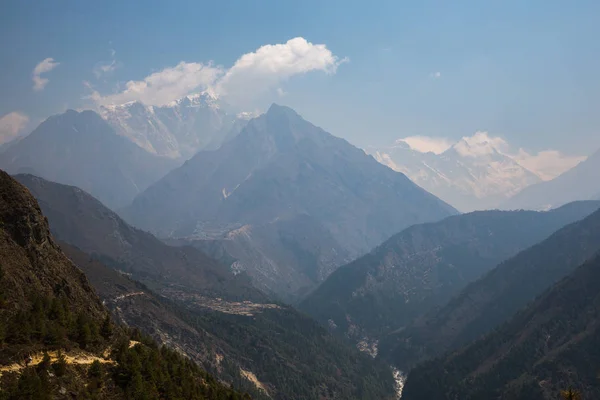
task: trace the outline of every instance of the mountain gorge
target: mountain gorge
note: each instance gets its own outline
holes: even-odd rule
[[[64,242],[67,253],[87,274],[101,297],[118,321],[138,328],[161,343],[174,347],[222,380],[251,393],[254,397],[280,399],[299,398],[350,399],[358,398],[377,399],[392,398],[394,391],[392,373],[386,365],[361,354],[330,335],[319,324],[288,306],[271,301],[263,294],[251,286],[245,274],[232,275],[227,269],[194,248],[167,246],[149,234],[131,227],[91,196],[77,188],[54,183],[29,175],[18,175],[18,179],[31,189],[48,217],[53,233]]]
[[[136,101],[123,104],[101,106],[99,111],[101,116],[111,125],[116,132],[150,153],[170,158],[186,160],[192,157],[197,151],[205,149],[215,149],[239,133],[249,119],[249,113],[243,113],[236,115],[229,113],[217,97],[209,92],[202,92],[197,94],[189,95],[163,106],[157,106],[145,105]]]
[[[273,105],[266,114],[250,121],[240,134],[216,151],[202,151],[142,193],[122,212],[126,219],[135,225],[165,237],[182,238],[192,241],[205,240],[221,242],[225,248],[224,253],[236,253],[227,247],[237,248],[234,270],[247,272],[261,288],[281,296],[297,297],[297,293],[308,290],[338,266],[367,251],[398,231],[413,224],[437,220],[456,213],[454,209],[412,183],[408,178],[381,165],[362,151],[310,124],[289,108]],[[309,270],[284,271],[281,263],[293,251],[306,253],[305,258],[316,260]],[[307,284],[290,294],[291,276],[305,275]],[[244,248],[255,241],[268,240],[269,246],[258,246],[248,253]],[[288,227],[296,225],[299,220],[303,226],[297,231]],[[313,233],[323,233],[322,237],[304,238]],[[281,241],[289,244],[288,248],[280,250]],[[319,248],[319,243],[327,244],[332,248]],[[275,237],[275,243],[270,242],[269,236]],[[256,248],[261,249],[260,254],[254,253]]]
[[[476,212],[450,217],[438,222],[412,226],[395,235],[371,252],[338,269],[312,293],[300,303],[299,307],[335,332],[349,338],[360,346],[375,349],[379,339],[396,330],[403,328],[415,319],[433,308],[443,305],[468,284],[483,275],[504,260],[544,239],[563,226],[582,219],[600,208],[600,202],[589,201],[573,203],[549,212],[517,211],[513,212],[493,211]]]
[[[113,209],[127,205],[134,197],[177,165],[176,161],[150,154],[146,151],[117,134],[99,115],[92,111],[77,112],[69,110],[63,114],[52,116],[37,127],[32,133],[16,142],[0,154],[0,167],[10,173],[34,173],[47,179],[80,187],[96,196]]]

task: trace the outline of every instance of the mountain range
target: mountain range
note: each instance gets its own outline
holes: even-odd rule
[[[470,137],[464,137],[444,151],[438,154],[431,152],[421,152],[411,147],[406,141],[399,140],[391,147],[369,150],[379,162],[405,174],[417,184],[464,212],[494,208],[526,187],[541,182],[541,177],[522,166],[517,160],[503,152],[499,145],[484,132],[479,132]]]
[[[409,372],[405,398],[519,398],[550,399],[563,387],[573,386],[590,397],[598,393],[588,364],[595,363],[597,258],[600,248],[600,188],[596,183],[600,151],[556,178],[531,170],[497,140],[479,132],[435,153],[420,152],[405,140],[389,148],[370,151],[374,157],[313,125],[288,108],[273,104],[264,115],[251,119],[249,114],[234,115],[216,96],[204,91],[159,107],[133,102],[80,112],[70,110],[46,120],[29,135],[1,147],[0,162],[26,189],[3,172],[0,177],[0,254],[8,261],[0,267],[0,398],[17,398],[31,385],[62,396],[65,385],[71,397],[98,397],[100,388],[116,398],[192,398],[199,393],[208,398],[248,398],[230,387],[260,399],[397,399],[405,379],[398,369]],[[63,363],[59,351],[68,354],[66,359],[97,361],[101,366],[66,365],[66,379],[46,373],[48,365]],[[13,361],[25,352],[35,354],[35,369]],[[514,211],[479,211],[461,215],[449,203],[463,210],[497,207]],[[166,376],[167,359],[184,375]],[[171,378],[191,384],[174,385]]]
[[[123,104],[101,106],[99,110],[100,115],[111,125],[116,132],[150,153],[170,158],[185,160],[193,156],[197,151],[205,149],[216,149],[239,132],[251,117],[249,113],[232,114],[226,111],[227,107],[213,93],[205,92],[189,95],[163,106],[156,106],[146,105],[136,101]]]
[[[378,340],[390,333],[406,326],[414,319],[437,307],[442,306],[468,284],[486,273],[502,261],[541,241],[565,225],[580,220],[600,208],[600,201],[572,203],[548,212],[518,211],[485,211],[453,216],[438,222],[412,226],[393,236],[371,252],[336,270],[318,288],[299,304],[299,308],[307,313],[335,332],[349,338],[360,346],[375,351]]]
[[[192,247],[169,247],[149,234],[131,227],[90,195],[75,187],[54,183],[29,175],[20,175],[16,178],[29,188],[36,197],[48,218],[53,234],[66,244],[66,252],[86,273],[98,292],[117,320],[139,329],[161,343],[177,349],[223,380],[247,391],[257,398],[387,399],[394,395],[394,382],[389,367],[360,353],[330,335],[316,322],[290,307],[273,301],[250,285],[245,274],[233,275],[224,267]]]
[[[225,242],[225,253],[233,253],[236,261],[231,267],[236,271],[246,271],[261,289],[289,299],[313,287],[338,266],[369,250],[398,231],[415,223],[434,221],[453,214],[457,211],[411,182],[407,177],[381,165],[361,150],[311,124],[287,107],[273,105],[267,113],[250,121],[240,134],[215,151],[201,151],[136,197],[132,204],[122,211],[122,215],[134,225],[164,237],[183,238],[193,241],[204,240]],[[301,256],[305,261],[289,265],[282,264],[291,252]],[[297,280],[298,275],[304,275],[304,282]],[[252,245],[266,240],[266,245]],[[231,245],[238,250],[227,250]]]
[[[63,114],[52,116],[39,125],[31,134],[17,141],[0,154],[0,167],[10,173],[33,173],[50,180],[80,187],[96,196],[112,208],[122,207],[130,203],[134,197],[177,165],[176,161],[151,154],[117,134],[99,115],[92,111],[77,112],[69,110]]]

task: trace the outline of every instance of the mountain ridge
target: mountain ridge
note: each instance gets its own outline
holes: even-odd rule
[[[100,106],[99,113],[118,133],[150,153],[170,158],[184,160],[193,156],[197,151],[205,149],[215,149],[236,135],[242,128],[248,119],[245,113],[234,115],[230,113],[222,106],[219,98],[213,94],[205,91],[200,93],[189,95],[162,106],[148,106],[136,101],[123,104]]]
[[[139,191],[143,190],[178,164],[174,161],[152,155],[120,136],[95,112],[67,110],[65,113],[49,117],[27,136],[12,145],[0,154],[0,167],[13,174],[25,172],[39,175],[51,180],[79,186],[92,193],[113,208],[119,208],[129,203]]]
[[[600,202],[575,202],[550,212],[515,211],[483,211],[449,217],[438,222],[412,226],[393,236],[368,254],[338,269],[312,293],[300,303],[299,308],[311,315],[334,332],[349,338],[355,342],[375,342],[389,333],[408,324],[414,319],[435,307],[441,306],[471,282],[483,275],[504,260],[544,239],[563,226],[583,218],[600,208]]]
[[[453,208],[414,184],[405,176],[381,165],[363,151],[309,123],[291,109],[274,103],[267,113],[250,121],[240,134],[217,150],[200,152],[139,195],[122,213],[130,223],[164,237],[195,240],[232,240],[229,234],[245,227],[272,225],[271,229],[277,231],[281,220],[292,220],[299,215],[307,215],[314,221],[310,232],[327,231],[339,246],[334,250],[340,254],[347,253],[349,259],[369,250],[402,228],[416,223],[434,220],[456,213]],[[263,259],[256,261],[255,255],[243,251],[243,258],[238,259],[237,267],[258,279],[262,270],[277,269],[276,256],[269,253]],[[276,284],[269,284],[269,291],[288,295],[287,285],[292,283],[281,273]],[[309,278],[305,291],[317,283]],[[325,265],[317,268],[329,272],[332,268]],[[303,237],[295,237],[293,241],[302,243]],[[278,243],[265,248],[277,248]],[[277,236],[273,233],[262,236]]]
[[[587,260],[600,251],[600,209],[580,221],[572,223],[560,229],[541,242],[504,261],[486,274],[468,285],[441,308],[434,310],[418,319],[404,330],[389,335],[381,345],[386,358],[397,365],[400,369],[408,369],[421,361],[461,347],[496,328],[508,319],[524,306]]]

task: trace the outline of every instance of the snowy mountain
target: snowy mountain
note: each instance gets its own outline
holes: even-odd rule
[[[238,133],[252,116],[248,113],[242,113],[237,115],[227,112],[215,95],[209,92],[203,92],[198,94],[189,95],[164,106],[148,106],[136,101],[118,105],[111,105],[101,106],[99,111],[102,117],[120,134],[149,152],[158,155],[178,159],[188,159],[201,149],[216,149],[223,143]]]
[[[548,177],[546,172],[534,171],[523,166],[523,152],[512,155],[506,142],[500,138],[490,137],[486,132],[478,132],[470,137],[465,137],[440,152],[424,151],[400,138],[392,147],[380,149],[370,149],[370,153],[380,162],[395,170],[405,174],[420,186],[462,211],[469,211],[494,208],[526,187],[541,182]],[[566,160],[567,163],[576,161]]]

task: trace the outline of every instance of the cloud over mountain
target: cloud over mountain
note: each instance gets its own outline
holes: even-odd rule
[[[396,144],[406,143],[412,150],[422,153],[430,152],[438,155],[453,147],[461,156],[470,157],[488,155],[495,152],[509,157],[525,168],[537,175],[543,180],[550,180],[585,160],[586,156],[564,154],[556,150],[549,149],[531,153],[522,148],[515,149],[502,137],[490,135],[488,132],[478,131],[471,136],[464,136],[459,141],[454,143],[448,138],[421,136],[410,136],[396,140]]]
[[[494,208],[511,196],[531,185],[553,178],[584,160],[586,157],[566,155],[556,150],[547,150],[531,153],[523,149],[515,149],[502,137],[491,135],[487,132],[480,131],[470,136],[466,136],[454,143],[447,138],[420,136],[412,136],[396,140],[393,146],[377,149],[369,149],[377,160],[395,170],[404,173],[416,183],[437,196],[463,211]]]
[[[270,44],[262,46],[255,51],[243,55],[229,68],[213,64],[212,62],[188,62],[182,61],[176,65],[153,73],[141,80],[132,80],[127,82],[124,90],[113,94],[103,95],[93,89],[89,84],[85,85],[93,91],[90,98],[100,105],[121,104],[131,101],[138,101],[148,105],[165,105],[195,91],[209,90],[219,97],[224,97],[229,104],[247,104],[257,97],[269,91],[278,89],[282,83],[296,75],[300,75],[313,71],[321,71],[333,75],[340,64],[346,61],[333,54],[324,44],[314,44],[301,37],[296,37],[282,44]]]
[[[433,137],[423,136],[416,135],[403,138],[397,140],[395,144],[405,143],[413,150],[423,153],[431,152],[435,154],[440,154],[442,153],[452,146],[452,142],[448,139],[444,138]]]
[[[534,172],[544,180],[550,180],[556,177],[562,173],[572,168],[587,158],[584,156],[574,156],[566,155],[556,150],[544,150],[537,153],[531,154],[521,148],[513,157],[516,161],[524,167]]]
[[[243,101],[262,92],[273,89],[283,82],[295,75],[299,75],[314,71],[320,71],[331,74],[335,73],[339,65],[347,60],[336,57],[324,44],[314,44],[301,37],[297,37],[287,41],[285,44],[264,45],[254,52],[243,54],[215,85],[217,93],[234,98],[229,101]]]
[[[23,130],[29,121],[29,117],[23,113],[17,112],[12,112],[5,115],[0,118],[0,144],[5,143],[17,137],[19,133]]]

